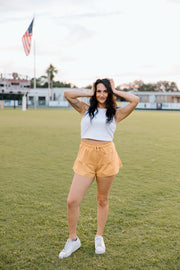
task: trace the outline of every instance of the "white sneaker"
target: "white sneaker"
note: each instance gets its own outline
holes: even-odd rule
[[[101,254],[105,253],[105,246],[104,241],[102,236],[96,236],[95,239],[95,253],[97,254]]]
[[[64,248],[59,254],[59,258],[61,259],[65,258],[69,256],[74,252],[81,247],[81,243],[79,238],[77,236],[75,241],[74,239],[73,241],[69,239],[67,241]]]

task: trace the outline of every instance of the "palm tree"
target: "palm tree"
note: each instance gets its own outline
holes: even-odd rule
[[[53,86],[53,81],[55,74],[54,76],[55,72],[57,75],[58,71],[56,67],[54,67],[51,63],[47,69],[46,70],[46,74],[47,72],[48,79],[50,83],[50,88],[54,87]]]

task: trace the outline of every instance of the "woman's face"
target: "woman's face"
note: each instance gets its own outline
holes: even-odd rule
[[[108,96],[108,92],[106,86],[105,88],[104,84],[100,83],[98,84],[97,85],[96,94],[96,98],[98,102],[99,105],[103,105],[105,108],[106,102],[106,100]]]

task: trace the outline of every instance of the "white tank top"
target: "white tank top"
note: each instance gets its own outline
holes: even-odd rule
[[[106,113],[106,109],[104,109],[98,108],[98,112],[91,121],[89,114],[86,110],[86,112],[83,116],[81,120],[81,138],[84,139],[90,139],[106,141],[112,141],[113,139],[113,137],[116,127],[114,116],[113,119],[110,123],[106,123],[106,118],[107,120]]]

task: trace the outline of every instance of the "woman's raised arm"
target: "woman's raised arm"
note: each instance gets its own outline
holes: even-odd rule
[[[114,82],[113,79],[110,79],[111,84],[112,88],[114,94],[123,98],[128,101],[129,101],[129,104],[128,104],[122,108],[120,108],[116,110],[116,114],[115,116],[116,122],[119,122],[125,118],[135,109],[138,104],[140,100],[139,97],[136,96],[132,94],[122,91],[117,91],[115,88]]]
[[[84,102],[78,99],[78,97],[91,97],[94,93],[94,84],[91,90],[92,91],[87,92],[72,90],[66,91],[64,92],[64,96],[75,110],[77,110],[80,114],[84,114],[84,113],[88,107],[88,106],[89,105]]]

